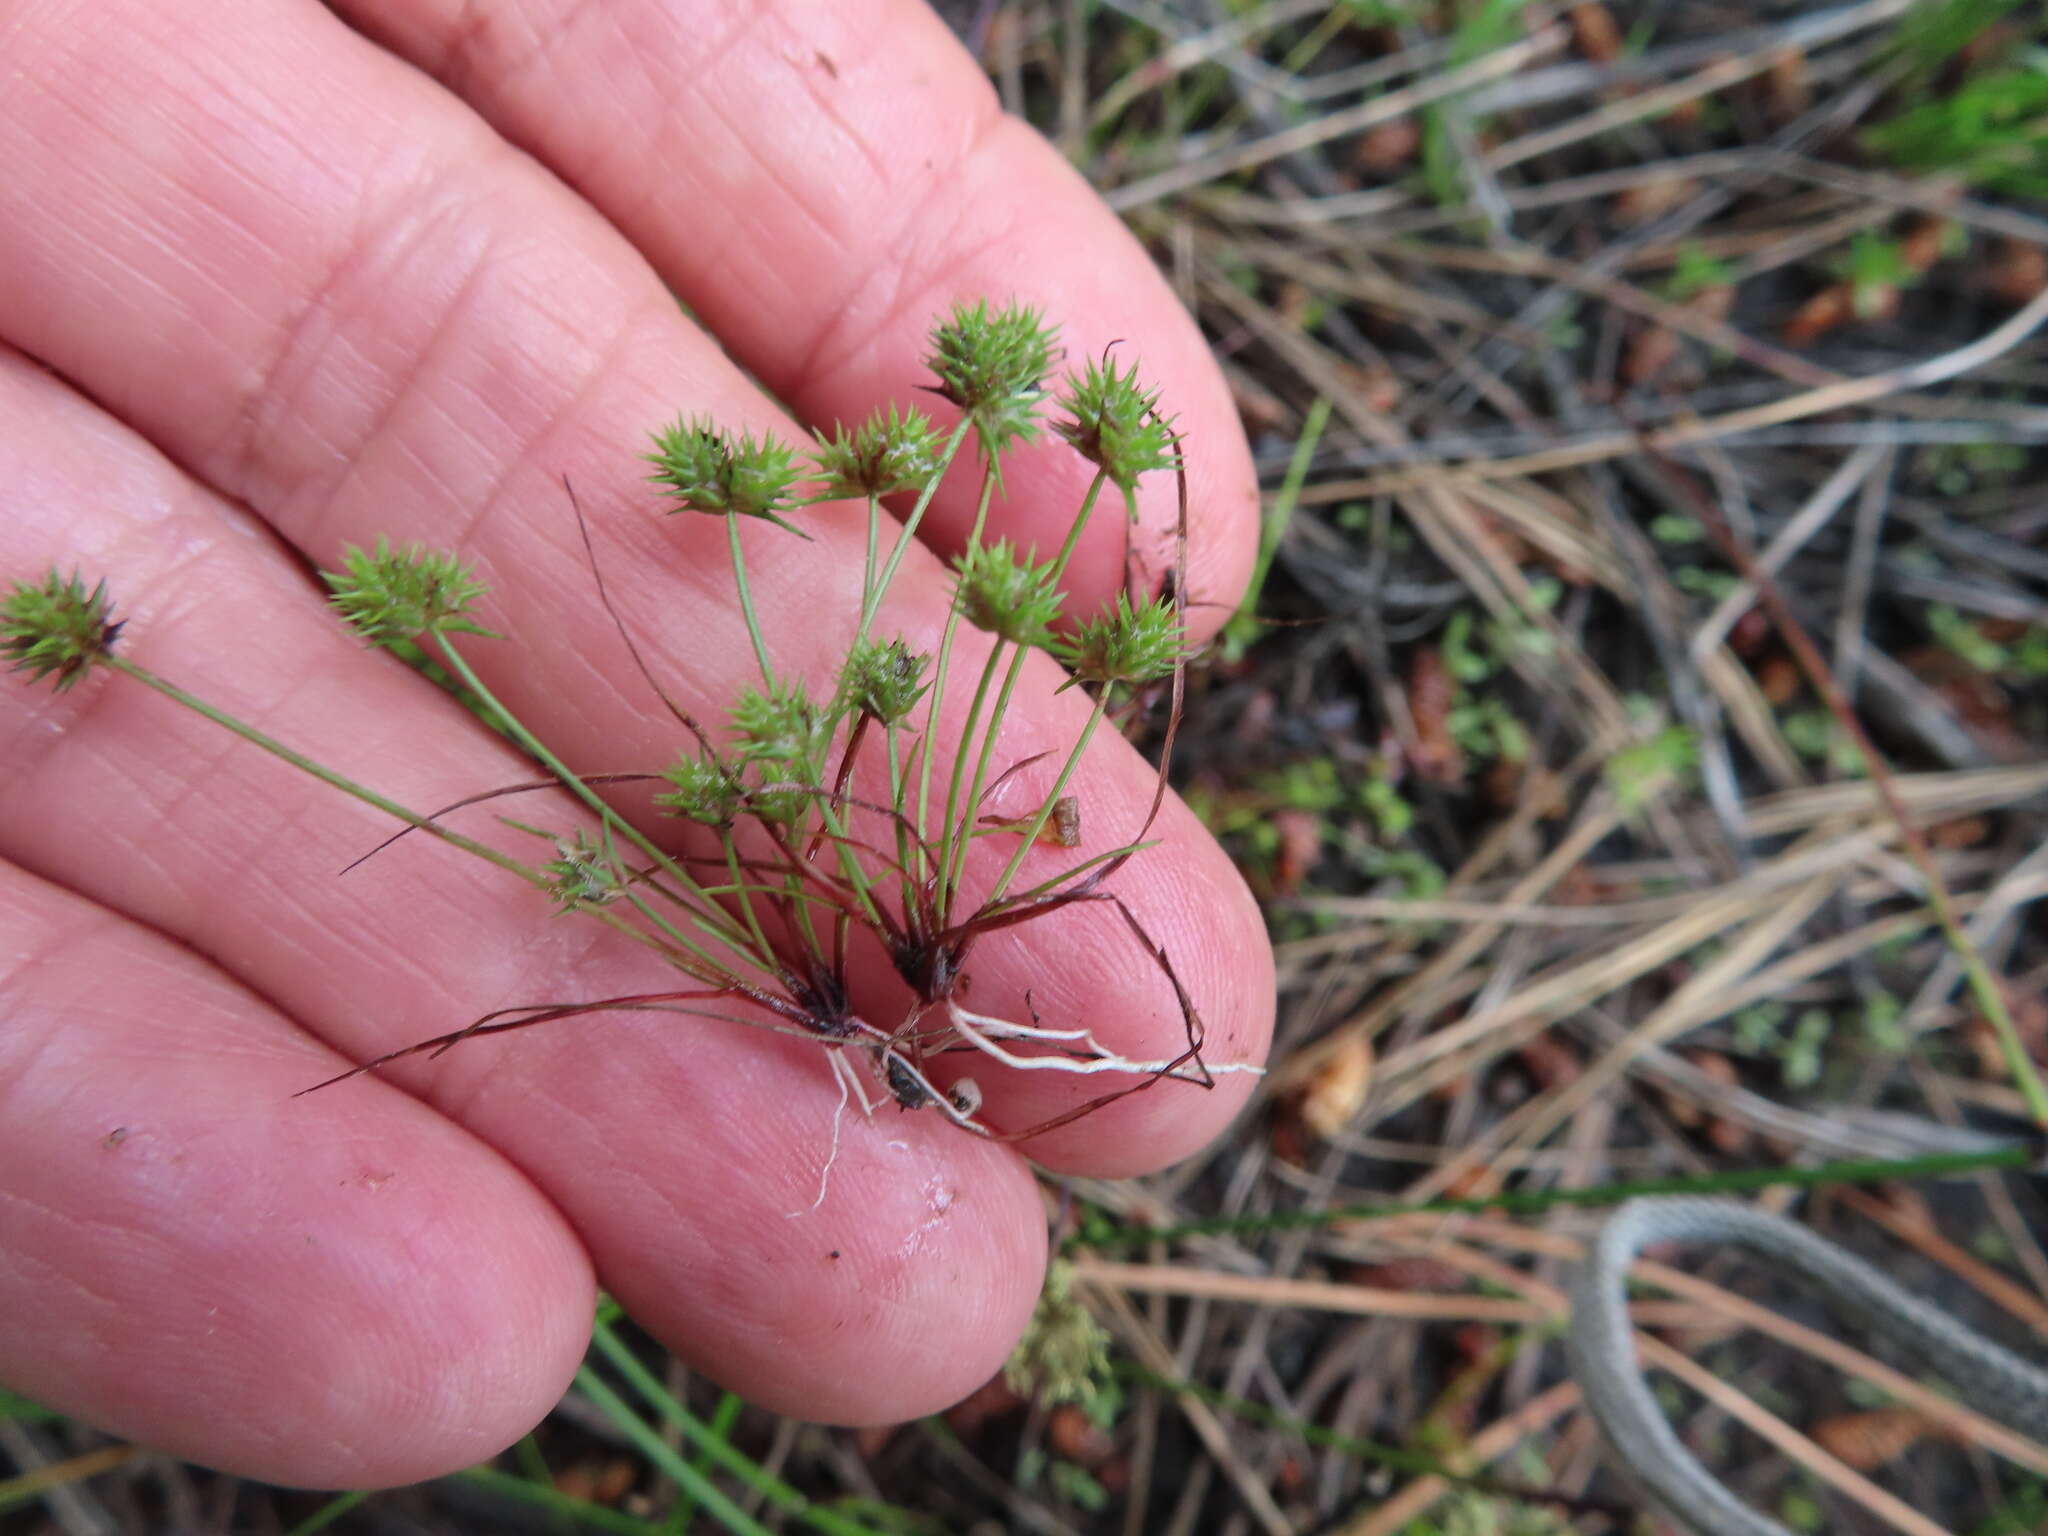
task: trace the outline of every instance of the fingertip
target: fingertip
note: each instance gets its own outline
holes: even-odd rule
[[[871,1119],[849,1110],[832,1152],[829,1091],[803,1094],[808,1131],[798,1149],[762,1156],[758,1169],[732,1166],[719,1183],[736,1212],[770,1212],[722,1244],[701,1220],[666,1233],[646,1233],[629,1253],[615,1244],[606,1269],[607,1286],[638,1321],[695,1365],[757,1407],[813,1422],[852,1425],[897,1423],[941,1410],[969,1394],[1000,1368],[1024,1330],[1041,1288],[1047,1248],[1044,1206],[1031,1172],[1012,1151],[964,1133],[934,1116],[879,1104]]]

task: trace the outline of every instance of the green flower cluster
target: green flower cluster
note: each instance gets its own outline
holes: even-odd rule
[[[398,547],[381,536],[373,549],[345,548],[342,569],[320,573],[330,590],[330,601],[348,624],[371,645],[388,648],[404,644],[427,632],[494,635],[467,617],[470,608],[488,591],[452,553],[430,551],[417,544]]]
[[[913,652],[901,638],[882,643],[863,641],[851,651],[841,673],[839,685],[840,696],[855,709],[890,725],[906,716],[926,690],[924,678],[931,660],[927,654]]]
[[[1013,303],[993,308],[985,300],[955,306],[949,318],[934,328],[927,365],[938,380],[938,393],[961,409],[971,419],[984,454],[992,461],[1013,443],[1035,438],[1044,394],[1043,381],[1052,364],[1054,333],[1034,308]]]
[[[818,495],[822,498],[881,496],[922,489],[938,472],[943,440],[926,415],[914,410],[901,412],[892,404],[885,413],[879,410],[857,428],[835,427],[832,436],[821,443],[812,455],[820,480]]]
[[[80,573],[65,577],[53,569],[39,586],[17,582],[0,607],[0,653],[10,660],[14,670],[27,672],[32,683],[54,675],[54,690],[62,692],[78,682],[109,655],[123,625],[111,618],[111,602],[103,579],[88,592]]]
[[[682,419],[653,435],[654,451],[645,457],[656,469],[649,478],[676,499],[671,512],[693,511],[717,515],[731,514],[768,520],[796,532],[779,514],[793,506],[792,490],[799,471],[794,450],[766,435],[757,439],[751,432],[727,433],[707,418]]]
[[[1085,457],[1099,465],[1124,494],[1127,508],[1135,518],[1135,486],[1145,473],[1174,468],[1178,463],[1178,440],[1169,423],[1158,411],[1158,392],[1141,389],[1135,362],[1127,373],[1120,373],[1113,362],[1090,363],[1081,375],[1069,375],[1059,403],[1069,416],[1053,429]]]
[[[1053,563],[1035,564],[1004,539],[971,547],[955,561],[957,608],[971,623],[1019,646],[1049,647],[1063,596],[1057,585]]]
[[[1120,594],[1111,608],[1078,628],[1070,638],[1057,643],[1053,649],[1080,681],[1141,685],[1169,676],[1184,654],[1185,635],[1182,624],[1171,603],[1159,597],[1145,597],[1134,607],[1127,594]]]

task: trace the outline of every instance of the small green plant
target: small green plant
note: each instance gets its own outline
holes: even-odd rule
[[[2048,676],[2048,629],[2031,625],[2013,642],[1994,639],[1977,623],[1965,618],[1958,610],[1947,604],[1932,604],[1927,611],[1928,628],[1935,642],[1976,670],[1991,675],[2010,674],[2025,678]]]
[[[1923,275],[1920,267],[1913,262],[1899,240],[1871,230],[1857,232],[1844,255],[1831,264],[1834,275],[1848,285],[1852,309],[1859,319],[1880,318],[1886,313],[1898,291],[1914,285]]]
[[[1930,484],[1943,495],[1958,497],[1977,489],[2007,485],[2026,470],[2031,461],[2031,450],[2021,443],[1990,440],[1975,442],[1931,444],[1915,454],[1914,476]]]
[[[1049,391],[1054,335],[1028,307],[963,304],[933,329],[928,363],[959,423],[944,430],[919,413],[892,408],[803,450],[691,417],[654,432],[646,457],[669,514],[719,519],[758,675],[734,697],[723,731],[662,698],[686,739],[668,767],[592,778],[574,772],[491,692],[467,655],[486,590],[451,556],[381,540],[326,577],[335,609],[367,643],[431,662],[473,708],[546,770],[545,781],[488,790],[461,803],[553,788],[576,813],[567,827],[501,822],[543,850],[497,846],[451,831],[440,812],[418,813],[315,763],[123,656],[109,592],[76,573],[18,585],[0,607],[0,654],[31,678],[68,690],[104,668],[154,688],[404,824],[504,869],[542,892],[555,911],[604,923],[661,955],[682,983],[658,994],[509,1009],[377,1058],[331,1081],[480,1037],[605,1011],[664,1011],[722,1019],[736,1002],[754,1005],[762,1025],[823,1046],[846,1106],[930,1108],[974,1135],[1020,1141],[1166,1078],[1209,1086],[1217,1073],[1257,1068],[1204,1060],[1202,1022],[1170,959],[1108,885],[1143,847],[1165,791],[1164,763],[1151,814],[1128,840],[1058,871],[1025,873],[1034,846],[1078,843],[1076,774],[1113,705],[1161,688],[1177,725],[1185,660],[1184,593],[1124,592],[1101,612],[1067,621],[1060,581],[1105,492],[1114,488],[1132,511],[1141,477],[1180,473],[1180,442],[1135,368],[1093,362]],[[1080,903],[1112,907],[1180,1000],[1185,1046],[1163,1060],[1132,1059],[1101,1044],[1087,1028],[999,1018],[966,1005],[968,966],[981,939]],[[812,507],[852,499],[865,504],[866,541],[860,605],[843,616],[842,665],[823,683],[777,672],[749,579],[742,524],[763,522],[799,537]],[[958,468],[979,478],[974,526],[954,563],[955,603],[933,653],[879,632],[888,593],[942,482]],[[1049,427],[1096,469],[1059,546],[1047,556],[985,536],[1005,452]],[[1066,659],[1094,706],[1034,800],[997,811],[1033,759],[1010,761],[1004,723],[1033,650]],[[1022,1070],[1121,1077],[1123,1083],[1042,1125],[1003,1129],[983,1118],[974,1080],[936,1067],[964,1053]],[[851,930],[872,933],[913,995],[906,1017],[889,1025],[855,1016],[846,964]],[[682,854],[612,807],[598,789],[631,781],[650,786],[657,809],[691,826],[695,839]],[[975,668],[964,724],[940,713],[950,675]],[[890,524],[883,497],[913,500],[900,526]],[[970,661],[968,625],[988,637]],[[970,433],[980,464],[962,457]]]
[[[1513,42],[1528,0],[1464,0],[1447,8],[1453,23],[1444,67],[1456,68]],[[1426,107],[1422,112],[1421,181],[1428,195],[1439,207],[1452,207],[1466,200],[1466,172],[1448,113],[1456,109],[1447,102]]]
[[[1666,788],[1689,781],[1698,766],[1698,743],[1693,733],[1683,726],[1671,725],[1615,753],[1605,765],[1605,776],[1623,810],[1632,812],[1650,803]]]
[[[1043,1404],[1076,1403],[1099,1424],[1111,1423],[1121,1402],[1121,1390],[1111,1373],[1110,1336],[1073,1292],[1074,1268],[1068,1260],[1055,1260],[1048,1269],[1045,1285],[1032,1318],[1005,1367],[1005,1378],[1017,1392],[1034,1394]]]
[[[1946,93],[1933,94],[1894,118],[1865,131],[1862,141],[1875,153],[1906,170],[1950,174],[1986,190],[2022,197],[2048,197],[2048,53],[2038,47],[2007,54],[2008,61],[1967,78]]]
[[[1842,777],[1860,777],[1868,772],[1860,748],[1846,736],[1832,715],[1824,707],[1786,712],[1779,720],[1779,729],[1786,742],[1801,756],[1824,765],[1832,772]]]
[[[1737,1011],[1730,1021],[1736,1047],[1743,1054],[1775,1061],[1784,1084],[1794,1088],[1810,1088],[1821,1079],[1834,1019],[1824,1009],[1808,1008],[1794,1015],[1788,1006],[1775,1002],[1762,1002]]]
[[[1683,303],[1708,290],[1733,286],[1736,280],[1736,269],[1730,264],[1711,255],[1697,241],[1687,241],[1680,247],[1673,268],[1664,285],[1664,295],[1674,302]]]

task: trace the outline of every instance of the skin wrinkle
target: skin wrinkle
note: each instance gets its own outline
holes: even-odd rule
[[[522,74],[560,38],[562,28],[524,27],[521,49],[508,47],[508,13],[522,19],[526,13],[493,0],[463,0],[459,13],[449,25],[445,46],[429,67],[429,72],[458,95],[467,96],[469,83],[498,71],[512,78]],[[581,14],[581,3],[571,16]],[[484,63],[487,50],[493,57]]]
[[[296,429],[324,414],[304,409],[304,390],[333,376],[324,365],[331,347],[352,347],[349,320],[384,303],[387,284],[376,279],[410,266],[409,259],[442,229],[441,207],[474,209],[474,200],[449,198],[447,205],[427,202],[437,187],[470,168],[446,161],[423,163],[397,194],[377,197],[361,194],[358,218],[305,301],[277,321],[278,341],[239,413],[245,429],[239,441],[225,445],[223,487],[254,500],[294,501],[304,490],[325,482],[329,501],[410,394],[461,313],[466,296],[485,280],[493,230],[487,220],[477,222],[464,265],[455,292],[432,310],[421,343],[410,349],[407,369],[394,377],[360,353],[361,371],[384,384],[383,397],[348,441],[324,441],[333,477],[292,468],[276,450],[287,423]],[[220,449],[202,451],[203,458],[216,459]],[[470,226],[452,211],[458,230]],[[322,514],[312,515],[316,532],[323,524]],[[315,341],[315,324],[326,321]]]
[[[574,389],[501,461],[502,469],[473,503],[475,511],[458,530],[453,546],[459,556],[488,541],[483,536],[491,521],[504,515],[501,507],[514,481],[558,438],[569,436],[570,428],[580,426],[583,409],[593,392],[609,379],[620,354],[637,335],[640,309],[629,311],[603,344],[596,348]],[[567,527],[569,508],[563,510],[563,527]]]
[[[952,201],[955,176],[974,161],[1008,120],[998,110],[978,115],[953,160],[941,172],[935,167],[924,181],[912,215],[899,220],[863,279],[821,313],[822,327],[796,352],[800,360],[779,378],[778,389],[799,399],[817,391],[818,381],[834,377],[856,358],[871,350],[880,334],[907,321],[912,332],[929,325],[931,316],[909,316],[909,306],[931,307],[933,293],[952,285],[935,280],[944,270],[976,270],[979,256],[1006,243],[1007,229],[986,228],[978,238],[955,248],[954,240],[967,219],[987,220],[992,211],[969,200]],[[934,239],[930,221],[934,204],[949,208],[955,216],[951,227]],[[854,317],[867,314],[877,298],[881,309],[854,329]]]
[[[103,935],[120,920],[108,913],[101,921],[86,930],[42,932],[24,953],[11,957],[0,972],[0,1017],[8,1020],[8,1027],[0,1033],[0,1045],[6,1048],[0,1056],[0,1110],[5,1110],[7,1095],[34,1077],[46,1054],[60,1046],[62,1029],[54,1018],[45,1029],[31,1033],[22,1027],[36,1018],[36,1011],[21,1000],[28,981],[52,967],[64,954]],[[0,891],[5,891],[15,867],[0,861]]]

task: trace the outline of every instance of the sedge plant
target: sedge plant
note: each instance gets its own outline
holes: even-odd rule
[[[578,773],[495,696],[470,659],[473,645],[495,637],[474,617],[485,590],[453,556],[379,540],[325,575],[334,609],[368,643],[425,664],[542,772],[421,813],[307,758],[127,657],[106,585],[55,571],[0,602],[0,651],[20,670],[63,691],[104,669],[156,690],[403,824],[529,883],[560,913],[602,923],[659,955],[680,977],[662,992],[502,1009],[350,1069],[320,1089],[415,1054],[437,1055],[470,1039],[601,1012],[664,1011],[735,1021],[801,1036],[827,1050],[841,1106],[929,1108],[975,1136],[1022,1141],[1163,1080],[1212,1085],[1216,1073],[1258,1069],[1204,1060],[1202,1020],[1170,957],[1109,883],[1143,848],[1161,805],[1184,693],[1186,489],[1178,437],[1134,366],[1094,360],[1049,391],[1055,338],[1033,309],[984,303],[957,306],[930,334],[931,389],[959,412],[950,429],[898,406],[799,448],[689,417],[652,433],[646,457],[663,513],[721,519],[756,671],[716,730],[664,694],[607,597],[590,532],[577,511],[597,588],[635,663],[682,731],[670,763],[634,773]],[[1174,990],[1184,1028],[1180,1050],[1157,1060],[1121,1055],[1081,1025],[983,1014],[965,1001],[975,948],[988,937],[1082,903],[1111,913]],[[740,539],[745,521],[769,522],[797,539],[812,508],[849,502],[864,506],[866,536],[860,603],[843,617],[843,658],[828,688],[776,669]],[[1131,839],[1048,876],[1024,874],[1033,846],[1076,847],[1082,759],[1098,730],[1163,697],[1167,716],[1151,808]],[[1068,618],[1061,580],[1086,530],[1111,498],[1135,521],[1137,485],[1148,475],[1173,476],[1180,493],[1175,567],[1161,593],[1144,589],[1126,555],[1126,589],[1097,614]],[[941,485],[954,475],[974,477],[974,523],[953,567],[954,601],[934,652],[884,632],[888,595]],[[1049,429],[1096,468],[1060,545],[1045,554],[986,536],[1008,451]],[[1004,726],[1032,651],[1051,652],[1093,704],[1042,793],[1020,813],[991,807],[1038,757],[1013,759]],[[1105,1090],[1038,1125],[1004,1128],[985,1118],[974,1078],[941,1061],[980,1055],[1011,1069],[1103,1078]],[[877,941],[912,996],[904,1017],[876,1022],[856,1016],[848,982],[849,954],[864,933]],[[499,817],[505,835],[490,842],[452,830],[445,818],[477,802],[546,792],[567,803],[576,823],[567,829]],[[651,786],[656,812],[687,827],[680,839],[620,812],[605,793],[628,782]],[[967,625],[987,633],[961,724],[941,710],[950,683],[968,690]],[[993,842],[998,856],[970,865],[970,851]]]

